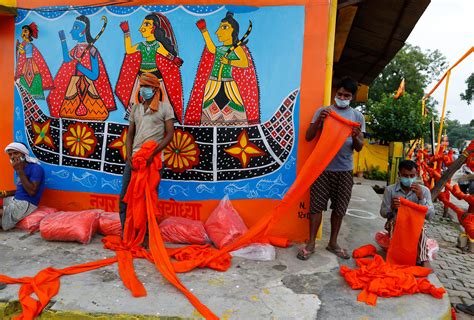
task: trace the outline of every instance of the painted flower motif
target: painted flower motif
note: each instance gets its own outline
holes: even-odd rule
[[[176,172],[183,172],[196,166],[199,162],[199,157],[200,151],[194,138],[191,134],[180,129],[176,129],[174,132],[173,139],[164,150],[164,157],[165,165],[169,168]]]
[[[230,155],[240,160],[240,162],[243,168],[247,167],[252,157],[257,157],[265,155],[265,152],[259,148],[249,140],[246,130],[243,130],[239,135],[237,143],[229,148],[223,150]]]
[[[71,155],[86,158],[93,153],[97,144],[97,140],[94,133],[93,129],[86,124],[82,123],[76,123],[68,126],[67,132],[63,136],[65,148],[66,147]]]
[[[33,128],[35,135],[34,141],[34,145],[37,146],[43,144],[53,149],[56,149],[56,146],[55,146],[52,138],[50,132],[50,124],[51,120],[48,120],[43,123],[38,123],[40,122],[33,121]]]
[[[125,159],[126,161],[126,142],[128,131],[128,130],[126,127],[122,132],[120,137],[112,141],[109,145],[110,148],[118,149],[124,161]]]

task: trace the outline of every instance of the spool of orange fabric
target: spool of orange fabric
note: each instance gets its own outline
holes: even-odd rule
[[[395,226],[393,234],[387,254],[387,262],[391,264],[411,266],[416,265],[418,246],[419,239],[421,234],[425,219],[426,213],[428,209],[426,206],[422,206],[400,197],[401,204],[397,214]]]

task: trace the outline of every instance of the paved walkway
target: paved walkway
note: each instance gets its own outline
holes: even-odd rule
[[[439,279],[447,290],[449,294],[450,300],[453,305],[459,303],[474,304],[474,254],[465,252],[458,248],[456,246],[460,228],[457,219],[451,221],[442,217],[443,208],[440,204],[435,204],[437,215],[433,220],[426,224],[427,233],[430,238],[436,239],[440,247],[436,260],[431,263]],[[458,319],[474,319],[474,317],[461,313],[457,313]]]
[[[276,260],[263,262],[234,258],[231,269],[224,273],[202,269],[179,275],[181,281],[222,319],[311,319],[401,319],[448,319],[450,309],[448,295],[439,300],[425,294],[419,294],[387,299],[379,298],[376,308],[356,301],[359,291],[351,289],[339,274],[340,263],[354,267],[354,259],[342,261],[324,249],[327,243],[329,228],[326,214],[323,240],[318,241],[316,253],[307,261],[296,260],[296,255],[299,245],[286,249],[277,249]],[[63,277],[59,294],[51,301],[43,315],[43,319],[146,319],[153,319],[169,317],[198,319],[199,315],[186,298],[159,275],[154,266],[142,260],[135,262],[138,277],[143,281],[148,293],[148,297],[132,298],[121,282],[115,265],[85,273]],[[14,277],[29,276],[48,266],[63,267],[111,256],[112,252],[103,250],[99,237],[95,237],[92,243],[85,246],[72,243],[46,242],[37,234],[30,236],[18,231],[10,232],[0,232],[0,272]],[[361,245],[374,242],[374,234],[383,228],[384,220],[379,216],[380,198],[369,185],[355,185],[348,213],[343,222],[340,235],[340,245],[351,251]],[[0,291],[0,319],[10,319],[5,314],[18,309],[18,286],[14,285]],[[437,286],[441,285],[435,274],[431,274],[428,279]]]

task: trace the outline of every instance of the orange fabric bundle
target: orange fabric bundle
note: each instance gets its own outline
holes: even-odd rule
[[[29,215],[20,221],[16,226],[16,228],[33,233],[39,230],[41,220],[42,220],[48,215],[52,213],[57,212],[57,209],[44,206],[39,207]]]
[[[376,253],[376,247],[371,244],[367,244],[353,251],[353,255],[352,253],[353,258],[361,258],[369,256],[374,256]]]
[[[397,214],[395,226],[388,251],[387,256],[387,262],[391,264],[411,266],[416,264],[419,238],[421,234],[425,219],[426,213],[428,209],[426,206],[422,206],[400,197],[401,204]]]
[[[442,287],[438,288],[431,284],[426,277],[431,273],[431,269],[417,266],[399,266],[386,263],[381,256],[375,255],[373,259],[369,258],[355,259],[359,269],[351,269],[346,266],[340,266],[340,273],[352,289],[363,289],[358,296],[357,300],[366,304],[376,306],[377,297],[395,297],[408,294],[424,293],[429,294],[436,298],[441,299],[446,290]]]
[[[246,233],[248,229],[236,209],[234,208],[227,195],[220,201],[220,203],[209,216],[204,226],[209,237],[216,246],[216,247],[221,248],[232,243]]]
[[[96,233],[99,223],[99,215],[104,210],[96,209],[89,209],[91,210],[75,211],[59,211],[48,215],[40,221],[40,229],[41,237],[49,241],[72,241],[79,242],[83,244],[88,244]]]
[[[99,230],[98,228],[99,233],[103,234],[104,235],[114,235],[121,236],[122,230],[119,213],[115,212],[103,212],[100,214],[99,221]]]
[[[194,220],[188,219],[181,217],[169,217],[160,223],[159,228],[163,238],[164,242],[175,243],[200,244],[204,244],[210,241],[209,240],[203,222],[199,220]]]

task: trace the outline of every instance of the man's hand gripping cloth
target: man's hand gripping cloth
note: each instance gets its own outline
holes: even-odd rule
[[[357,258],[356,263],[359,269],[351,269],[346,266],[340,266],[340,272],[352,289],[362,289],[356,300],[372,305],[376,305],[377,297],[394,297],[407,294],[424,293],[429,294],[440,300],[445,292],[445,288],[435,288],[426,277],[431,273],[431,269],[415,266],[418,246],[418,242],[427,208],[401,198],[401,205],[398,211],[394,234],[389,249],[386,263],[380,255],[375,254],[375,248],[371,245],[366,245],[354,250],[353,256]],[[365,258],[372,255],[374,258]],[[397,236],[397,227],[399,232]]]
[[[400,197],[401,205],[398,211],[394,230],[387,254],[387,262],[393,265],[401,265],[412,266],[416,265],[418,245],[419,240],[425,220],[426,213],[428,209],[426,206],[422,206]]]

